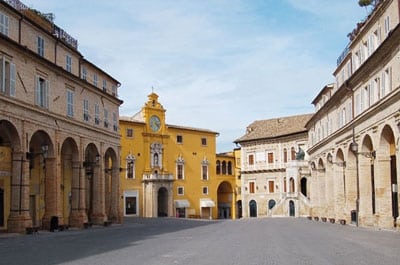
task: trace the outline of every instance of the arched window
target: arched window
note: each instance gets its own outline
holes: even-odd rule
[[[221,163],[218,159],[216,162],[216,174],[221,174]]]
[[[227,168],[228,171],[228,175],[232,175],[232,162],[229,161],[228,164],[228,170]]]
[[[285,164],[288,160],[288,157],[287,150],[288,149],[284,148],[283,153],[283,161]]]
[[[222,164],[222,174],[225,175],[226,175],[227,171],[226,161],[223,161]]]
[[[291,178],[290,179],[290,188],[289,192],[291,193],[295,192],[295,182],[293,177]]]
[[[291,150],[291,160],[295,160],[296,158],[296,152],[294,147],[292,147]]]

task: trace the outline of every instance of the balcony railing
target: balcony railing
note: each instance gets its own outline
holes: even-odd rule
[[[78,48],[78,41],[52,22],[53,14],[41,14],[37,11],[29,8],[19,0],[2,0],[11,6],[15,9],[28,16],[34,20],[37,16],[36,22],[41,25],[52,34],[72,47],[77,50]],[[40,21],[45,21],[41,24]]]
[[[338,66],[343,62],[344,58],[348,55],[349,51],[350,51],[349,46],[346,46],[346,47],[338,58],[337,61],[337,66]]]
[[[159,174],[153,173],[155,174],[146,174],[143,176],[143,180],[146,181],[162,180],[166,180],[171,181],[173,180],[173,175],[171,174]]]

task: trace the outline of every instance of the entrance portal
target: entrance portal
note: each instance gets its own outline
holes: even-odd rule
[[[255,200],[251,200],[249,203],[250,213],[250,217],[257,217],[257,204]]]
[[[289,215],[293,217],[295,216],[295,205],[293,201],[291,199],[289,202]]]
[[[168,192],[166,188],[163,187],[159,189],[158,194],[158,217],[164,217],[168,216]]]

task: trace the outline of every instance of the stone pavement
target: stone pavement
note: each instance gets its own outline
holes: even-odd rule
[[[77,264],[115,265],[140,264],[150,265],[163,264],[192,264],[196,265],[209,264],[291,264],[334,264],[359,265],[363,264],[396,265],[400,264],[400,236],[399,232],[373,230],[307,220],[299,218],[251,219],[213,221],[169,218],[126,218],[124,225],[113,225],[109,227],[95,227],[84,230],[71,230],[51,233],[42,231],[37,234],[25,235],[0,236],[0,264],[14,265],[23,264],[37,265],[56,264]]]

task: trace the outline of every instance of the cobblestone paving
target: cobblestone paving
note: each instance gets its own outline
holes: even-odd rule
[[[387,264],[400,265],[400,232],[381,231],[306,220],[301,218],[251,219],[216,221],[166,218],[153,219],[135,218],[128,218],[123,225],[113,225],[109,227],[94,227],[84,230],[71,230],[51,233],[43,231],[32,235],[0,234],[0,264],[9,265],[27,264],[31,265],[62,264],[124,265],[135,264],[153,265],[184,264],[204,265],[209,264],[255,265],[270,264],[314,264],[323,265],[332,264],[349,265],[376,264],[383,265]]]

